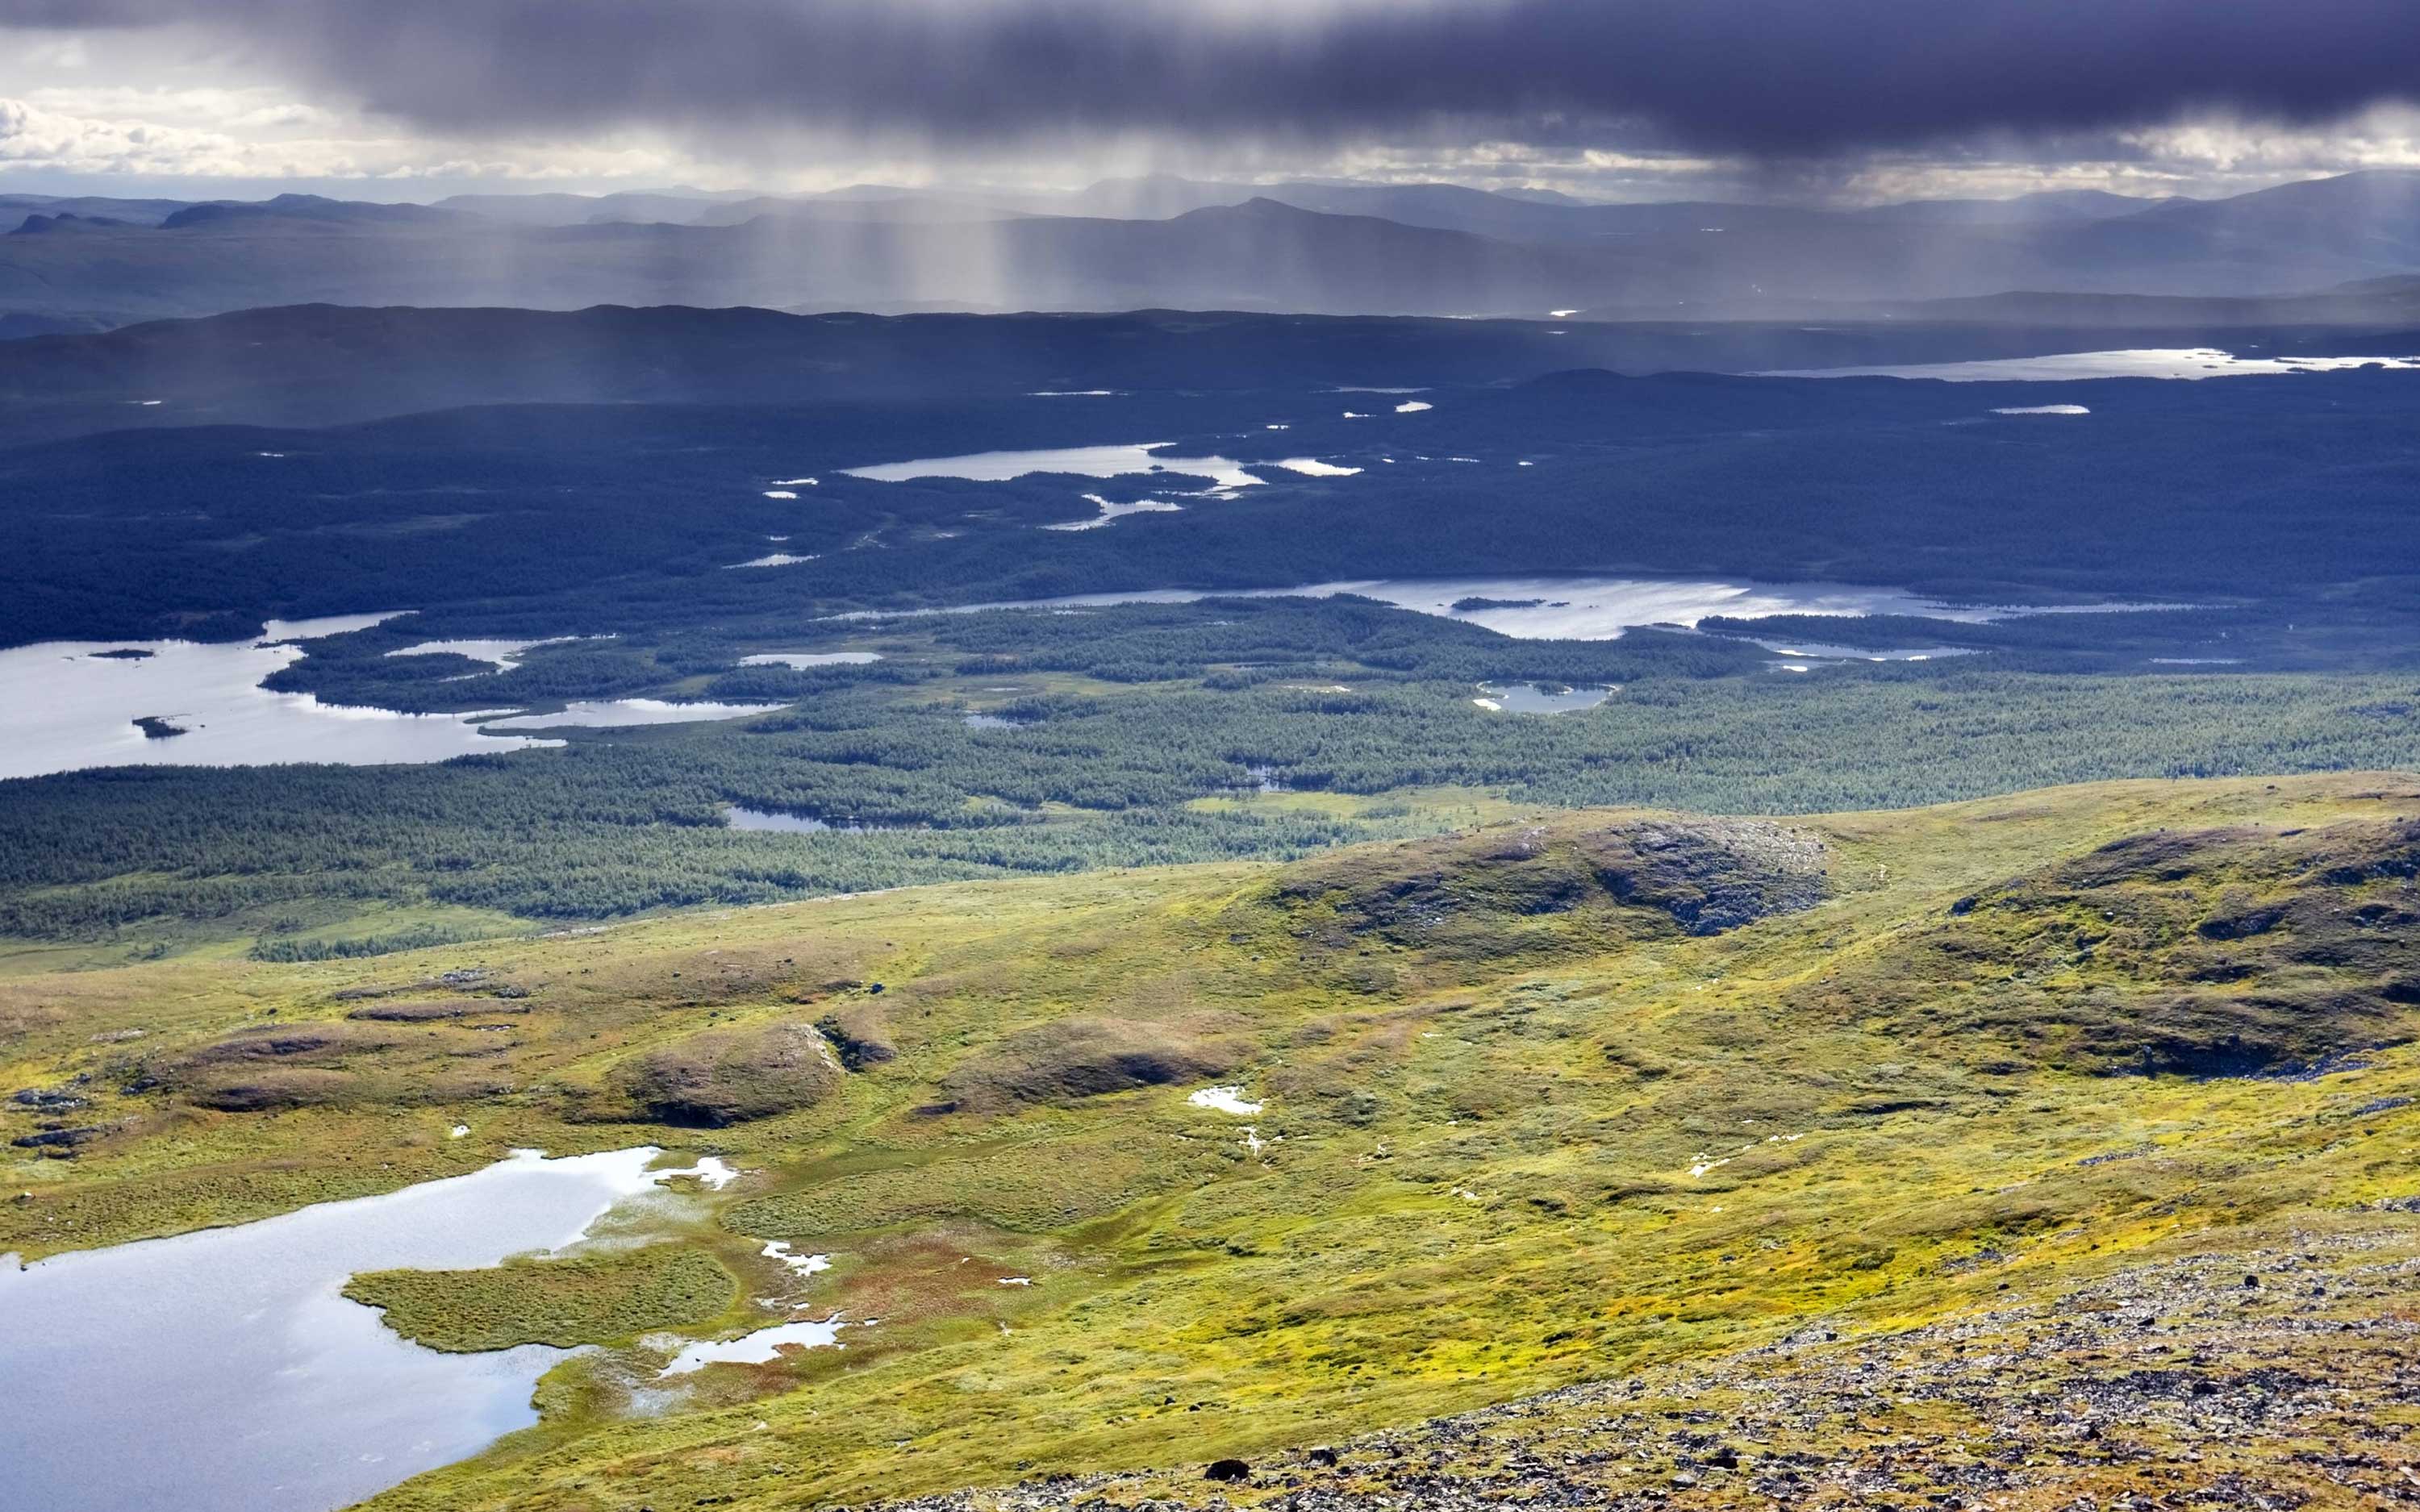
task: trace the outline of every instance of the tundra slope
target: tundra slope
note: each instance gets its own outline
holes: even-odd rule
[[[608,1346],[548,1378],[541,1427],[377,1500],[390,1508],[796,1507],[1161,1466],[1156,1479],[1052,1482],[1009,1500],[1375,1497],[1440,1507],[1477,1494],[1575,1501],[1664,1491],[1709,1506],[1768,1481],[1868,1504],[1990,1496],[2047,1506],[2090,1493],[2258,1495],[2280,1504],[2372,1504],[2390,1490],[2400,1431],[2415,1134],[2420,779],[2357,777],[2099,785],[1925,810],[1770,822],[1577,811],[1281,866],[1212,866],[920,889],[351,963],[185,963],[18,980],[0,989],[11,1138],[83,1133],[18,1152],[0,1245],[35,1253],[234,1220],[468,1167],[514,1144],[568,1150],[683,1142],[741,1168],[706,1229],[669,1237],[768,1295],[882,1322],[761,1366],[714,1366],[664,1412],[632,1414],[663,1354],[635,1331],[657,1292],[535,1268],[459,1284],[487,1337],[573,1326]],[[803,1097],[767,1101],[748,1044],[801,1068],[790,1025],[844,1029]],[[233,1046],[247,1075],[285,1074],[301,1096],[235,1112],[196,1101]],[[718,1128],[631,1094],[669,1078],[730,1119]],[[2009,1460],[2051,1413],[2101,1429]],[[377,1281],[441,1318],[450,1280]],[[1212,1075],[1261,1107],[1242,1117],[1188,1099]],[[1202,1468],[1233,1457],[1255,1484],[1212,1488]],[[803,1282],[765,1247],[833,1258]],[[1521,1401],[1472,1427],[1403,1428]],[[1344,1443],[1335,1468],[1284,1452]],[[305,1046],[255,1066],[252,1044]]]

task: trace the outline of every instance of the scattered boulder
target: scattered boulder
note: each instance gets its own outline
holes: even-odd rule
[[[57,1116],[80,1110],[88,1104],[87,1098],[64,1087],[21,1088],[12,1094],[10,1101],[18,1107],[44,1116]]]
[[[110,1131],[98,1125],[44,1130],[11,1140],[12,1147],[33,1149],[70,1149],[101,1137]]]
[[[1221,1458],[1211,1463],[1204,1472],[1204,1479],[1224,1484],[1239,1484],[1250,1480],[1250,1466],[1244,1460],[1233,1458]]]

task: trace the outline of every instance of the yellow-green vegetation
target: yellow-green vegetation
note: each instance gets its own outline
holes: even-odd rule
[[[648,1331],[707,1325],[728,1311],[738,1299],[737,1279],[708,1253],[676,1244],[657,1244],[632,1251],[553,1259],[523,1258],[492,1268],[442,1272],[390,1271],[355,1275],[344,1295],[384,1311],[388,1327],[432,1349],[460,1352],[500,1350],[531,1343],[564,1347],[628,1340]]]
[[[543,1426],[379,1499],[389,1509],[787,1506],[1269,1452],[1582,1382],[1730,1357],[1800,1334],[1929,1327],[2142,1260],[2219,1256],[2419,1194],[2420,779],[2374,776],[2095,785],[1931,810],[1767,822],[1548,812],[1451,839],[1363,847],[1289,866],[1221,865],[925,888],[352,962],[164,964],[0,983],[0,1076],[53,1101],[8,1114],[8,1134],[91,1130],[72,1143],[13,1150],[0,1246],[34,1254],[238,1219],[458,1171],[519,1144],[562,1152],[656,1142],[717,1153],[748,1174],[710,1200],[745,1289],[880,1319],[833,1349],[701,1372],[672,1412],[625,1411],[653,1355],[573,1361],[548,1380]],[[635,1070],[663,1063],[802,1088],[708,1129],[633,1096]],[[833,1271],[799,1284],[755,1245],[832,1255]],[[494,1281],[498,1319],[535,1317],[515,1267]],[[1213,1079],[1260,1111],[1240,1115],[1187,1101]],[[799,1026],[821,1026],[834,1059],[797,1057]]]

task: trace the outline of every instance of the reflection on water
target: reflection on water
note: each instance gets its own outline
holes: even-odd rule
[[[474,1173],[380,1196],[318,1206],[256,1223],[0,1268],[0,1374],[15,1402],[0,1418],[0,1505],[85,1512],[326,1512],[478,1451],[501,1435],[535,1422],[530,1396],[538,1377],[566,1352],[536,1346],[483,1354],[444,1354],[409,1343],[385,1328],[378,1313],[340,1296],[349,1276],[366,1270],[474,1268],[577,1241],[609,1208],[655,1189],[654,1148],[549,1161],[530,1150]]]

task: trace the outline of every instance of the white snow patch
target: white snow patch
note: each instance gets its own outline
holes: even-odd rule
[[[759,1252],[762,1257],[773,1259],[803,1277],[831,1269],[830,1256],[821,1254],[798,1255],[788,1242],[774,1241],[766,1242]]]
[[[1243,1088],[1239,1086],[1217,1086],[1195,1090],[1187,1100],[1193,1106],[1216,1110],[1240,1117],[1256,1116],[1264,1110],[1265,1103],[1261,1102],[1248,1102],[1243,1097]]]

